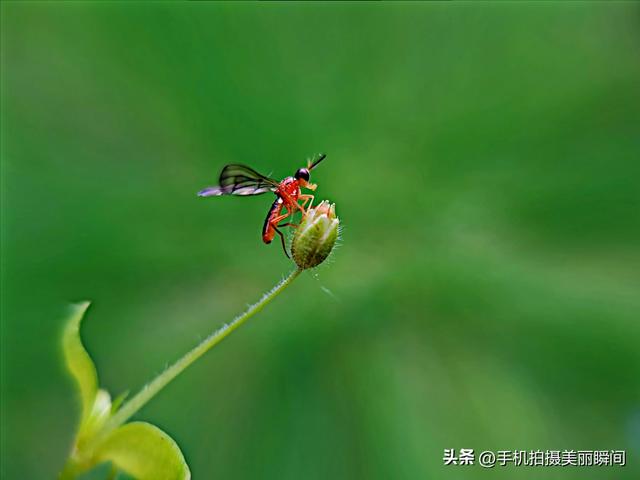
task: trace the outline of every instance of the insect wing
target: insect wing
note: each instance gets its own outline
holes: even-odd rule
[[[207,187],[203,189],[198,192],[198,196],[204,197],[213,196],[220,196],[225,194],[224,190],[221,187],[217,186],[210,186],[212,187]]]
[[[242,196],[255,195],[277,190],[278,182],[261,174],[250,167],[240,164],[229,164],[224,167],[220,175],[219,182],[219,186],[208,187],[198,192],[199,196],[208,197],[206,196],[238,195]]]

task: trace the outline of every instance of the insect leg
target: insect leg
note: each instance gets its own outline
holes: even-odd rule
[[[285,254],[289,260],[291,258],[287,251],[286,246],[284,235],[275,225],[272,225],[276,233],[280,236],[282,244],[283,250]]]
[[[298,204],[296,200],[295,202],[292,197],[288,194],[284,194],[283,197],[284,198],[287,209],[293,211],[293,210],[294,209],[289,207],[294,207],[301,211],[303,214],[307,214],[306,213],[305,209]],[[300,195],[298,198],[302,197],[304,195]]]
[[[279,215],[280,216],[275,217],[269,221],[269,223],[276,233],[280,236],[284,252],[288,259],[290,257],[287,251],[286,246],[284,235],[278,227],[281,226],[285,226],[289,224],[282,225],[278,225],[280,221],[281,221],[290,216],[293,212],[288,209],[287,213]]]
[[[279,215],[280,216],[275,217],[268,222],[273,226],[278,226],[279,222],[290,216],[293,213],[289,211],[287,213]],[[283,226],[285,225],[281,225],[279,226]]]
[[[287,207],[287,213],[279,216],[278,218],[278,223],[283,220],[289,216],[294,214],[295,212]],[[289,226],[294,227],[294,228],[299,226],[299,223],[295,223],[290,221],[286,223],[277,225],[279,227],[284,227]],[[274,223],[275,221],[276,219],[274,219]]]
[[[305,211],[305,215],[306,213],[313,203],[314,197],[315,199],[314,195],[308,194],[300,194],[298,198],[303,200],[302,207],[304,209],[308,201],[310,201],[308,207],[306,207]]]

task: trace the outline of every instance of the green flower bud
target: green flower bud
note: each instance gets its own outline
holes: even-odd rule
[[[324,261],[330,254],[337,240],[339,231],[339,220],[335,214],[335,204],[331,204],[327,201],[323,201],[314,208],[310,208],[295,232],[292,243],[292,252],[294,260],[300,269],[306,269],[315,267]]]

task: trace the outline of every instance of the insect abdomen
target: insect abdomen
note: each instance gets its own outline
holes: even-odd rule
[[[278,197],[274,202],[271,207],[269,211],[265,220],[263,228],[262,235],[263,242],[267,244],[271,243],[276,233],[274,228],[270,223],[272,219],[280,215],[283,207],[283,201],[281,197]]]

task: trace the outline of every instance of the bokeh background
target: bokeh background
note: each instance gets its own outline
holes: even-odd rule
[[[223,164],[242,161],[276,177],[291,175],[312,153],[327,152],[328,158],[314,174],[319,197],[334,200],[344,226],[342,244],[329,264],[303,276],[267,309],[182,375],[136,416],[161,426],[180,444],[196,479],[457,478],[638,478],[640,445],[640,202],[640,3],[485,4],[377,3],[352,4],[18,3],[2,2],[2,479],[54,478],[66,457],[79,411],[72,384],[61,363],[59,337],[66,306],[70,301],[93,300],[82,334],[104,384],[113,394],[136,389],[195,343],[257,299],[293,267],[276,244],[262,245],[259,232],[272,197],[199,199],[194,192],[214,182]],[[553,469],[443,467],[443,449],[627,449],[628,467]]]

